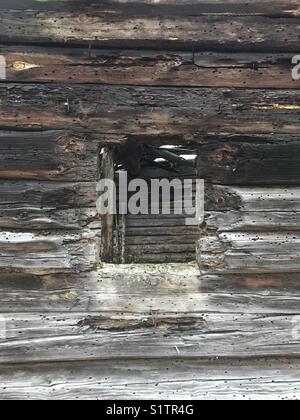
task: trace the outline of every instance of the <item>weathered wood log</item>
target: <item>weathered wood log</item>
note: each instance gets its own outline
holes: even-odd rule
[[[145,15],[146,11],[139,15],[135,11],[132,15],[113,10],[98,10],[89,12],[74,10],[74,4],[71,11],[56,12],[27,10],[1,11],[0,43],[67,43],[119,47],[128,47],[157,48],[157,44],[162,48],[184,48],[189,49],[193,47],[205,50],[209,49],[219,49],[268,51],[270,50],[293,51],[297,50],[299,43],[298,34],[299,19],[293,17],[285,18],[257,16],[205,16],[197,15],[181,16],[169,14],[160,16],[155,13],[151,15]],[[291,9],[295,11],[295,5]],[[136,6],[132,5],[134,11]]]
[[[271,212],[300,212],[300,188],[296,187],[288,187],[284,186],[272,187],[257,186],[249,187],[225,186],[219,185],[212,185],[206,184],[206,194],[205,198],[206,202],[206,210],[209,211],[224,212],[229,211],[252,212],[268,212],[269,216]]]
[[[204,52],[198,53],[163,51],[146,51],[102,50],[93,49],[89,52],[85,49],[74,48],[70,49],[60,48],[16,47],[0,46],[0,54],[5,57],[7,65],[6,80],[13,82],[47,82],[86,83],[120,85],[171,86],[211,87],[276,88],[300,88],[300,81],[295,81],[291,76],[291,65],[292,54],[248,54]]]
[[[105,266],[97,272],[77,274],[72,273],[43,275],[38,275],[15,273],[0,273],[0,302],[1,312],[20,313],[26,313],[39,312],[43,313],[64,312],[86,312],[97,314],[107,312],[146,314],[161,312],[176,314],[192,313],[199,314],[208,312],[238,314],[242,313],[261,314],[299,314],[300,292],[300,274],[296,273],[231,275],[200,276],[199,269],[196,265],[187,264],[147,265],[135,265]]]
[[[220,400],[281,400],[285,399],[292,400],[300,399],[299,388],[299,359],[295,358],[252,358],[231,360],[217,359],[185,360],[180,359],[164,360],[123,360],[86,362],[33,364],[13,365],[1,365],[0,382],[0,389],[2,400],[92,400],[132,400],[133,397],[140,400],[152,398],[160,400],[172,398],[180,400],[199,400],[203,399]]]
[[[233,141],[227,138],[227,142],[225,144],[222,138],[215,141],[202,144],[199,150],[198,161],[197,165],[199,177],[215,184],[240,185],[272,185],[299,184],[300,143],[298,136],[285,136],[274,138],[270,136],[251,137],[239,138],[233,137]]]
[[[44,235],[36,233],[16,232],[4,232],[0,231],[0,267],[2,271],[9,272],[16,272],[41,274],[59,272],[80,270],[85,271],[95,269],[98,262],[98,241],[94,233],[87,231],[83,231],[79,234],[65,234],[61,233],[49,235]]]
[[[114,246],[113,247],[114,231],[114,225],[115,217],[112,211],[110,213],[108,210],[107,214],[100,216],[101,218],[102,229],[101,236],[101,261],[108,263],[113,262]],[[114,152],[112,148],[105,147],[103,150],[101,162],[100,173],[100,179],[114,181],[115,177],[115,167]],[[114,196],[109,198],[114,199]]]
[[[171,144],[203,139],[203,134],[212,133],[246,133],[250,134],[277,133],[298,134],[300,127],[299,117],[300,101],[300,90],[255,90],[194,88],[196,89],[172,88],[164,88],[112,87],[88,85],[84,86],[70,86],[19,84],[0,84],[0,94],[2,98],[0,109],[0,124],[3,129],[47,129],[77,130],[85,133],[104,134],[97,139],[103,143],[123,141],[125,136],[143,135],[134,140],[147,141],[147,135],[158,141],[167,141]]]
[[[81,229],[87,226],[95,227],[97,223],[96,210],[96,183],[64,183],[42,182],[2,181],[0,184],[0,227],[8,229],[34,230],[43,229]]]
[[[130,0],[96,0],[89,2],[82,0],[43,0],[42,2],[38,0],[23,0],[21,4],[18,0],[1,0],[0,10],[11,10],[58,11],[68,11],[102,12],[106,12],[131,15],[177,16],[204,15],[247,15],[286,16],[299,16],[298,4],[297,0],[251,0],[246,3],[234,0],[159,0],[140,0],[136,1]]]
[[[123,358],[173,358],[179,355],[184,358],[281,356],[296,357],[300,356],[300,337],[296,338],[293,332],[300,324],[300,315],[289,315],[261,316],[257,314],[228,314],[212,313],[171,315],[162,313],[137,316],[133,314],[121,315],[116,313],[110,314],[103,313],[93,316],[88,313],[27,314],[11,314],[1,313],[1,320],[1,330],[0,349],[0,363],[48,362],[63,361],[113,360]]]
[[[270,232],[266,233],[246,232],[225,232],[214,235],[204,236],[200,239],[197,253],[200,270],[212,273],[265,273],[300,272],[300,235],[296,232]]]
[[[43,131],[41,132],[0,132],[0,179],[23,179],[46,180],[69,181],[97,181],[97,153],[98,143],[89,141],[82,136],[75,136],[70,133],[61,131]]]
[[[252,231],[261,232],[270,231],[274,232],[279,231],[300,231],[300,212],[264,212],[260,211],[256,212],[247,212],[229,211],[227,212],[210,212],[206,214],[204,230],[216,232],[231,232],[236,231],[243,232]]]

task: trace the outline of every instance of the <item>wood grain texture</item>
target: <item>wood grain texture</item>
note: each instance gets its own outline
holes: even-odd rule
[[[241,138],[240,141],[234,137],[232,142],[228,137],[226,144],[222,139],[204,144],[199,148],[198,167],[198,172],[199,176],[215,184],[236,185],[291,185],[300,183],[299,174],[300,144],[298,136],[284,136],[275,138],[270,136],[262,137],[255,137]]]
[[[95,233],[83,230],[79,233],[54,233],[50,235],[37,233],[17,232],[12,231],[8,232],[0,231],[0,265],[2,272],[12,272],[33,273],[38,274],[80,270],[84,271],[94,269],[98,261],[98,240]]]
[[[7,65],[6,80],[12,82],[40,82],[87,83],[117,85],[160,86],[217,87],[268,88],[290,88],[295,89],[300,87],[300,82],[292,79],[291,74],[293,53],[289,54],[261,54],[203,52],[199,53],[164,51],[109,50],[70,48],[21,47],[0,46],[0,53],[5,57]]]
[[[268,213],[271,218],[272,216],[271,212],[285,212],[289,213],[294,212],[296,213],[300,211],[300,190],[298,187],[288,186],[269,187],[261,186],[251,186],[247,187],[214,185],[206,184],[206,211],[225,212],[229,211],[250,212],[259,212]],[[287,218],[285,222],[289,222]]]
[[[50,129],[71,130],[84,133],[86,135],[90,133],[101,134],[98,139],[102,143],[124,141],[124,137],[137,136],[137,141],[167,141],[171,144],[182,142],[203,141],[203,135],[209,133],[266,134],[298,134],[300,126],[299,120],[300,94],[298,90],[264,90],[201,88],[187,89],[181,88],[135,87],[117,87],[86,85],[71,86],[20,84],[0,84],[0,93],[2,100],[0,108],[0,127],[8,129],[19,130],[24,129],[43,130]]]
[[[238,357],[277,356],[300,357],[300,336],[294,332],[300,328],[300,314],[287,315],[231,314],[214,313],[188,314],[166,314],[161,312],[137,316],[133,314],[121,315],[117,313],[100,313],[94,316],[89,313],[27,314],[1,314],[1,324],[6,329],[1,331],[0,348],[0,363],[16,363],[90,360],[130,358],[157,358],[164,359],[177,357],[188,358],[219,357]]]
[[[82,229],[87,226],[96,227],[99,222],[96,212],[96,183],[70,183],[26,181],[2,181],[0,184],[0,227],[3,229],[37,230],[46,229]]]
[[[162,16],[157,15],[154,10],[153,15],[147,15],[145,9],[142,14],[128,14],[112,10],[98,9],[90,12],[76,10],[73,5],[72,10],[57,11],[13,10],[1,12],[2,23],[0,30],[0,43],[56,43],[60,44],[69,43],[129,48],[133,47],[154,48],[159,44],[161,48],[185,48],[189,50],[193,47],[204,50],[211,49],[219,49],[263,51],[269,51],[272,47],[272,51],[296,51],[298,46],[299,22],[298,17],[232,16],[209,16],[195,15],[183,16],[173,15],[169,13]]]
[[[298,232],[248,232],[240,231],[238,232],[221,232],[215,235],[204,236],[200,239],[197,253],[199,265],[201,270],[213,273],[265,273],[300,272],[300,238]]]
[[[57,131],[27,132],[6,132],[0,131],[0,179],[12,179],[72,181],[97,181],[97,154],[98,146],[96,142],[89,141],[82,136],[76,136],[66,132]]]
[[[200,276],[198,266],[189,264],[169,264],[161,265],[135,265],[105,266],[96,272],[76,274],[72,273],[40,275],[16,273],[0,273],[0,302],[1,312],[10,313],[49,313],[60,312],[88,312],[92,315],[107,312],[144,314],[167,313],[176,315],[182,313],[198,314],[210,312],[236,314],[240,313],[261,314],[267,315],[274,314],[295,314],[299,313],[300,287],[300,280],[299,273],[261,274]]]
[[[278,358],[276,359],[224,360],[207,359],[201,360],[146,360],[142,361],[130,360],[65,363],[10,365],[1,366],[0,381],[0,391],[2,399],[15,400],[22,399],[31,400],[50,399],[65,400],[88,399],[103,400],[133,399],[143,400],[152,399],[207,400],[228,400],[288,400],[299,399],[299,359],[290,359]]]
[[[239,16],[243,15],[289,16],[299,16],[298,4],[297,0],[251,0],[246,3],[235,0],[140,0],[136,1],[130,0],[95,0],[91,2],[80,0],[46,0],[42,1],[36,0],[23,0],[21,4],[18,0],[1,0],[0,10],[21,10],[50,11],[66,11],[105,12],[132,15],[178,16],[201,15],[235,15]]]

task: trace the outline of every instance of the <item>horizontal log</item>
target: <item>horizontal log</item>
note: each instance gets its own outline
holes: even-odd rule
[[[149,140],[174,142],[203,141],[203,135],[209,133],[266,134],[275,133],[298,134],[300,127],[299,117],[300,101],[300,90],[254,90],[203,88],[187,89],[183,88],[127,87],[114,87],[90,85],[70,86],[19,84],[0,84],[0,94],[2,98],[0,109],[0,126],[4,129],[24,129],[43,130],[48,129],[75,130],[90,133],[98,134],[98,141],[115,143],[124,141],[124,137],[143,136],[136,139],[145,142]]]
[[[178,16],[201,15],[254,15],[279,16],[299,16],[297,0],[251,0],[246,3],[235,0],[162,0],[140,0],[136,1],[130,0],[95,0],[92,2],[87,2],[83,0],[46,0],[42,1],[36,0],[23,0],[21,4],[18,0],[1,0],[0,10],[11,10],[58,11],[66,11],[105,12],[132,15]]]
[[[151,398],[160,400],[172,398],[180,400],[199,400],[203,399],[220,400],[281,400],[286,399],[290,400],[299,399],[299,358],[254,359],[216,360],[209,359],[197,360],[184,360],[180,359],[170,360],[125,360],[61,363],[10,365],[1,366],[0,381],[1,397],[5,400],[100,400],[132,400],[133,396],[137,399],[144,400]]]
[[[0,184],[0,227],[3,229],[25,229],[29,230],[46,229],[81,229],[88,225],[93,227],[97,223],[96,204],[96,183],[67,183],[39,182],[33,181],[29,182],[17,181],[2,181]]]
[[[73,5],[71,10],[60,12],[25,10],[10,10],[1,12],[2,22],[0,30],[0,43],[37,43],[80,44],[129,48],[133,47],[152,48],[172,48],[176,49],[181,48],[189,49],[193,47],[204,50],[211,49],[270,51],[296,51],[299,44],[298,35],[299,21],[297,17],[288,17],[284,18],[257,16],[206,16],[198,15],[180,16],[171,14],[160,16],[155,14],[147,16],[145,9],[142,15],[121,13],[116,10],[100,10],[88,12],[75,10]]]
[[[261,314],[295,314],[299,313],[300,293],[300,273],[289,273],[257,275],[250,273],[246,275],[230,275],[200,276],[198,266],[191,264],[183,264],[149,265],[130,265],[104,266],[97,272],[77,274],[72,273],[43,275],[37,275],[16,273],[12,274],[0,272],[0,308],[3,313],[19,313],[88,312],[98,314],[102,312],[110,312],[144,314],[160,312],[176,314],[185,312],[196,314],[211,312],[238,314],[242,313]]]
[[[265,212],[261,211],[255,212],[247,212],[230,211],[226,212],[210,212],[206,214],[204,230],[222,232],[231,232],[236,231],[243,232],[252,231],[260,232],[270,231],[274,232],[279,231],[299,231],[300,227],[300,212]]]
[[[49,235],[44,235],[36,233],[16,232],[4,232],[0,231],[0,267],[3,271],[41,274],[58,272],[82,270],[90,270],[95,268],[98,262],[98,241],[94,233],[88,232],[83,232],[79,234],[66,234],[62,233]]]
[[[96,142],[88,141],[83,137],[75,136],[67,132],[55,131],[41,132],[0,132],[0,179],[24,179],[43,180],[72,181],[96,181],[98,168],[98,145]]]
[[[209,142],[200,146],[197,165],[199,176],[210,182],[217,184],[238,185],[270,185],[299,184],[300,180],[299,176],[300,146],[299,137],[295,136],[284,136],[273,139],[268,137],[241,138],[239,142],[236,137],[233,141],[227,140],[226,144],[221,140]]]
[[[74,48],[70,49],[60,48],[16,47],[0,46],[0,54],[5,57],[7,65],[6,80],[12,82],[44,82],[87,83],[116,85],[159,86],[221,87],[266,88],[300,88],[300,81],[296,81],[291,77],[292,59],[293,54],[255,54],[221,53],[209,52],[197,53],[166,51],[146,51],[102,50],[93,49],[88,53],[86,49]]]
[[[252,232],[248,233],[242,232],[230,232],[218,233],[217,235],[203,236],[199,242],[197,254],[200,270],[207,271],[211,273],[265,273],[300,272],[300,237],[298,232],[279,232],[261,233]]]
[[[206,210],[209,211],[223,212],[227,211],[254,212],[268,212],[271,218],[270,212],[300,212],[300,188],[296,187],[288,187],[284,186],[272,187],[257,186],[249,187],[225,186],[219,185],[212,185],[206,184]]]
[[[300,315],[279,315],[261,316],[257,314],[236,314],[204,313],[200,315],[188,314],[167,315],[162,313],[138,316],[131,314],[125,315],[101,313],[95,317],[87,313],[69,313],[47,314],[36,313],[34,314],[1,314],[0,363],[55,362],[101,360],[127,358],[174,358],[179,354],[181,358],[279,356],[298,357],[300,353],[299,338],[293,337],[293,330],[300,325]]]

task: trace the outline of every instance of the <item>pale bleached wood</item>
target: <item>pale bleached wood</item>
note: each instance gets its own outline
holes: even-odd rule
[[[67,363],[35,364],[18,365],[14,366],[8,365],[1,366],[0,381],[0,395],[2,399],[15,400],[21,399],[32,400],[44,399],[49,400],[88,399],[103,400],[133,399],[142,400],[154,399],[201,400],[221,400],[225,399],[232,400],[288,400],[300,398],[299,389],[299,359],[278,359],[217,360],[213,359],[197,360],[146,360],[142,361],[130,360]]]
[[[300,235],[296,232],[245,232],[241,231],[239,232],[221,232],[215,235],[204,236],[200,239],[197,253],[199,265],[201,270],[208,271],[212,273],[269,273],[300,272]]]
[[[185,358],[221,357],[294,356],[300,356],[300,336],[297,332],[300,328],[300,310],[299,314],[285,315],[202,313],[167,314],[160,312],[140,315],[134,314],[103,313],[95,314],[86,313],[30,314],[1,314],[0,363],[11,363],[89,360],[131,358],[170,358],[178,356]]]
[[[286,185],[269,187],[261,186],[244,187],[211,185],[207,184],[206,187],[206,211],[213,211],[224,212],[229,211],[252,212],[268,212],[269,214],[273,212],[300,212],[300,188]]]
[[[198,267],[194,264],[142,264],[138,265],[105,265],[96,272],[77,274],[72,273],[43,275],[0,273],[0,306],[2,312],[21,313],[39,312],[43,313],[64,312],[89,312],[93,313],[108,312],[135,313],[139,314],[161,312],[176,314],[186,312],[200,314],[205,312],[267,314],[294,314],[299,312],[300,288],[300,275],[296,273],[268,274],[258,275],[249,273],[245,275],[238,275],[200,276]]]

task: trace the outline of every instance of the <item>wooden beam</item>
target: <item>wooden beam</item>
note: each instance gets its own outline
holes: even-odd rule
[[[204,52],[200,53],[165,51],[140,51],[85,49],[74,48],[70,49],[65,48],[19,47],[0,46],[0,54],[4,56],[7,64],[6,81],[17,82],[43,82],[84,83],[119,85],[156,86],[224,87],[261,88],[300,88],[300,81],[296,81],[291,77],[292,57],[295,53],[285,54],[251,54]]]
[[[88,13],[77,11],[73,7],[71,11],[56,12],[27,10],[5,11],[1,12],[0,43],[71,44],[91,45],[107,47],[140,48],[159,48],[182,49],[189,49],[194,48],[206,50],[257,51],[270,51],[293,52],[297,50],[299,43],[298,35],[299,17],[293,17],[282,18],[259,16],[211,16],[193,15],[185,16],[168,14],[161,16],[144,14],[140,15],[119,13],[113,13],[109,10]],[[294,6],[292,10],[292,15],[299,10]]]
[[[114,246],[114,225],[115,215],[108,213],[102,216],[101,246],[101,261],[108,263],[113,262]],[[114,153],[111,148],[105,147],[103,150],[101,164],[100,179],[104,180],[105,179],[114,181],[115,176],[114,161]]]
[[[0,382],[1,395],[3,399],[19,400],[78,400],[99,400],[132,400],[133,396],[140,400],[147,400],[150,394],[153,399],[169,399],[171,394],[174,399],[182,400],[201,399],[267,400],[300,399],[299,388],[299,359],[295,358],[286,359],[282,358],[262,358],[254,359],[217,360],[213,359],[189,360],[176,359],[172,360],[129,360],[85,362],[11,365],[1,365]]]
[[[70,86],[19,84],[0,84],[0,94],[2,98],[0,109],[0,124],[3,129],[50,130],[77,130],[83,134],[97,133],[102,143],[124,141],[124,137],[135,138],[136,141],[156,141],[182,143],[203,140],[203,135],[209,133],[266,134],[298,134],[300,127],[299,117],[300,101],[300,90],[254,90],[203,88],[187,89],[183,88],[131,87],[115,87],[88,85]]]

